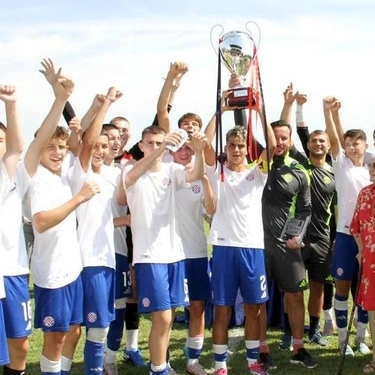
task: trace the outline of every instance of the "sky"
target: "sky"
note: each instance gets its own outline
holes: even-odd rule
[[[322,98],[327,95],[333,95],[342,101],[341,118],[345,129],[360,128],[365,130],[372,148],[372,133],[375,126],[375,109],[374,98],[375,76],[373,72],[375,49],[375,3],[371,0],[298,0],[239,0],[232,2],[221,0],[192,1],[110,0],[104,2],[63,0],[16,0],[1,3],[0,20],[0,84],[11,84],[17,87],[19,105],[26,146],[53,103],[53,93],[39,71],[41,58],[49,57],[77,84],[70,100],[78,116],[82,117],[97,93],[106,93],[110,86],[117,86],[123,93],[123,97],[110,108],[106,120],[123,115],[131,121],[132,135],[129,146],[138,141],[143,128],[151,124],[155,114],[158,96],[171,61],[184,61],[190,69],[182,79],[171,114],[172,126],[177,128],[177,120],[184,112],[196,112],[207,124],[215,110],[217,71],[217,58],[210,41],[210,31],[214,25],[221,24],[225,32],[234,30],[245,31],[247,21],[256,21],[261,31],[261,40],[258,50],[258,55],[264,93],[267,119],[273,121],[279,118],[283,102],[283,91],[291,81],[295,89],[308,95],[308,101],[304,108],[304,117],[310,129],[324,129]],[[224,129],[234,126],[232,114],[225,114],[223,118]],[[222,67],[222,88],[227,86],[230,72]],[[5,120],[4,106],[0,105],[0,122]],[[218,41],[219,35],[214,34],[214,44]]]

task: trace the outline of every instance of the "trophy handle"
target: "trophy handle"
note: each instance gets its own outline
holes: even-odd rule
[[[215,47],[215,44],[213,42],[213,33],[214,29],[218,28],[219,26],[221,29],[219,36],[219,39],[222,34],[223,34],[224,28],[221,24],[216,24],[211,28],[210,35],[210,42],[213,49],[216,55],[218,55],[217,44]]]
[[[248,21],[245,26],[246,30],[249,32],[250,36],[253,40],[256,47],[256,55],[258,52],[261,40],[261,31],[259,25],[254,21]],[[257,38],[256,41],[253,35],[253,31],[251,27],[251,25],[255,25],[255,26],[257,30]],[[257,56],[255,55],[253,58],[254,58]],[[257,40],[257,44],[256,42]]]

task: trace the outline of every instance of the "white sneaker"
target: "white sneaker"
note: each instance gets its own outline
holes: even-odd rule
[[[343,341],[339,343],[339,349],[341,354],[345,354],[345,356],[353,356],[355,355],[353,349],[348,345],[346,346],[345,351],[344,353],[344,350],[345,342]]]

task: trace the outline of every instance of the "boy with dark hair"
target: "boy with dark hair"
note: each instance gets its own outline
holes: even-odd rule
[[[177,189],[188,187],[187,183],[203,178],[204,168],[203,149],[205,145],[205,139],[203,135],[193,135],[189,144],[196,153],[194,166],[191,171],[186,171],[183,167],[173,163],[162,163],[162,157],[166,149],[167,144],[178,146],[181,141],[181,135],[174,133],[165,134],[164,130],[156,126],[152,126],[143,130],[140,146],[145,156],[133,165],[124,168],[124,183],[128,204],[132,214],[131,224],[134,246],[134,254],[133,263],[135,267],[140,312],[152,314],[152,326],[149,339],[149,346],[151,361],[151,369],[150,374],[168,375],[167,360],[166,356],[175,308],[182,305],[186,305],[188,300],[184,286],[184,255],[181,242],[180,233],[176,220],[176,212],[175,193]]]
[[[227,131],[225,151],[227,156],[227,161],[223,166],[223,176],[220,175],[220,168],[215,168],[216,161],[214,150],[208,145],[205,150],[206,162],[208,166],[207,173],[216,196],[216,210],[212,220],[208,243],[213,244],[212,273],[211,283],[213,292],[214,313],[213,332],[213,351],[215,363],[215,375],[228,375],[227,363],[228,339],[228,328],[232,311],[239,289],[244,300],[245,322],[245,340],[247,367],[250,374],[268,374],[258,362],[260,342],[260,308],[268,299],[268,295],[264,257],[264,246],[261,207],[261,196],[267,177],[267,151],[272,159],[276,145],[272,130],[265,122],[261,112],[260,113],[264,132],[268,137],[268,150],[264,149],[257,161],[249,165],[247,163],[247,130],[242,126],[237,126]],[[214,136],[214,130],[216,122],[214,116],[205,130],[206,134],[210,134],[209,139]],[[222,94],[222,113],[229,108],[224,104],[229,91]]]
[[[6,336],[0,338],[0,361],[5,364],[4,369],[4,374],[23,374],[25,370],[27,355],[29,347],[28,337],[31,332],[31,305],[28,286],[28,262],[22,230],[21,211],[21,202],[29,183],[29,177],[22,167],[17,169],[23,146],[23,140],[17,106],[17,95],[15,87],[6,85],[0,85],[0,99],[5,105],[7,128],[0,122],[0,162],[5,174],[1,176],[0,211],[1,220],[0,233],[1,274],[0,288],[5,290],[6,297],[0,301],[3,311],[0,312],[1,326],[0,337],[4,331]],[[9,360],[3,360],[8,354],[1,349],[6,349],[6,343],[9,350]],[[2,290],[0,299],[5,297]]]
[[[344,135],[344,148],[341,147],[338,125],[340,123],[338,111],[342,105],[335,97],[324,97],[323,102],[323,108],[327,131],[330,137],[332,161],[335,176],[338,201],[337,231],[333,258],[332,275],[335,279],[336,289],[334,300],[334,306],[338,331],[338,345],[342,354],[353,356],[354,352],[349,345],[345,346],[345,341],[347,333],[348,298],[350,287],[355,287],[358,274],[358,262],[356,258],[358,247],[353,236],[349,232],[351,221],[353,216],[358,195],[361,189],[371,184],[369,177],[368,164],[371,160],[371,154],[366,153],[367,147],[365,131],[358,129],[350,129]],[[370,351],[365,342],[365,336],[368,319],[367,312],[363,310],[361,306],[357,306],[358,322],[355,344],[360,353],[366,354]]]
[[[74,86],[73,82],[61,76],[56,76],[52,84],[55,100],[49,113],[39,129],[34,140],[30,145],[25,155],[24,163],[27,171],[32,178],[30,188],[30,195],[32,220],[35,236],[34,248],[31,260],[32,265],[35,296],[35,328],[42,328],[44,340],[40,362],[41,371],[43,375],[62,374],[68,374],[76,344],[80,336],[80,326],[82,322],[82,282],[80,274],[82,269],[82,265],[79,246],[76,233],[76,222],[75,209],[98,192],[97,184],[86,184],[73,196],[67,178],[61,175],[62,163],[67,151],[67,131],[57,126],[62,113],[64,106],[73,90]],[[42,64],[47,72],[53,68],[46,59]]]

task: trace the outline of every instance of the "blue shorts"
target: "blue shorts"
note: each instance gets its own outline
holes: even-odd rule
[[[173,309],[179,306],[187,306],[189,301],[188,294],[187,285],[185,277],[185,269],[184,260],[170,264],[140,263],[135,264],[135,271],[138,294],[138,305],[140,313],[148,313]]]
[[[115,320],[115,311],[114,307],[115,299],[115,270],[111,268],[102,266],[96,266],[92,267],[84,267],[82,272],[84,292],[84,321],[87,328],[105,328],[109,327],[111,321]]]
[[[83,320],[83,291],[81,274],[76,280],[69,284],[60,288],[52,289],[42,288],[34,285],[35,307],[35,315],[34,324],[35,328],[41,328],[45,332],[68,332],[70,326],[73,325],[82,324]]]
[[[0,366],[3,365],[10,363],[9,355],[8,350],[7,343],[7,339],[5,329],[5,325],[3,313],[3,309],[2,305],[3,299],[0,299]]]
[[[352,280],[358,272],[358,261],[356,257],[358,250],[357,245],[353,236],[343,233],[337,232],[333,254],[332,275],[335,279],[340,280]]]
[[[185,272],[187,281],[189,298],[190,301],[206,301],[210,299],[211,293],[210,270],[208,259],[206,256],[205,258],[185,259]]]
[[[29,294],[28,279],[28,275],[21,275],[17,276],[4,276],[4,283],[6,295],[2,302],[3,304],[3,309],[6,333],[7,337],[13,339],[26,337],[30,335],[32,331],[32,314],[31,303]]]
[[[131,281],[128,259],[126,256],[116,253],[115,255],[116,265],[115,288],[115,299],[118,300],[132,296]]]
[[[213,294],[213,301],[214,305],[234,306],[239,288],[245,304],[262,304],[268,300],[268,294],[266,274],[265,270],[264,251],[259,249],[219,246],[213,245],[212,272],[212,277],[211,282]]]

